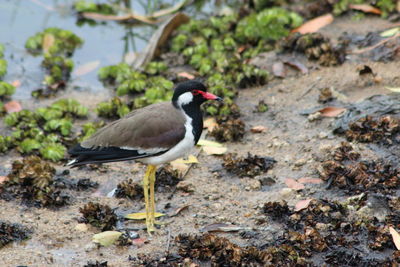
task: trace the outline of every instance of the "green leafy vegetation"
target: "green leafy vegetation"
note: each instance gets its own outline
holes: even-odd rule
[[[70,58],[73,54],[76,48],[80,47],[83,43],[83,40],[70,31],[57,28],[47,28],[47,29],[34,35],[34,36],[29,37],[25,44],[27,51],[34,55],[38,55],[43,54],[44,58],[42,65],[46,72],[43,82],[46,88],[37,90],[32,93],[33,97],[49,96],[53,95],[58,89],[64,88],[69,78],[74,66],[73,62]]]
[[[78,12],[92,12],[96,13],[109,15],[116,14],[117,10],[111,5],[104,3],[95,3],[92,1],[83,0],[79,0],[74,3],[74,9]]]
[[[114,98],[107,102],[102,102],[97,105],[96,110],[97,114],[101,117],[108,118],[119,118],[124,116],[130,112],[130,108],[119,98],[118,97],[114,97]]]
[[[73,142],[74,139],[72,129],[74,118],[82,118],[86,116],[89,111],[75,100],[71,99],[61,99],[49,106],[39,108],[34,111],[27,110],[23,110],[9,114],[4,118],[4,122],[8,127],[13,127],[13,133],[9,136],[0,136],[0,151],[5,152],[11,148],[16,147],[18,151],[24,154],[39,154],[44,158],[54,161],[58,161],[64,158],[64,153],[67,151],[65,146]]]
[[[341,0],[336,2],[333,6],[333,11],[335,15],[339,15],[349,10],[349,5],[352,4],[369,4],[378,8],[382,11],[382,16],[385,17],[389,15],[387,14],[394,12],[396,8],[396,0],[376,0],[378,1],[372,0]]]

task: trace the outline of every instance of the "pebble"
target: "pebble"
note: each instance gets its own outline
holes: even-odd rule
[[[318,135],[319,138],[322,139],[326,139],[328,137],[328,133],[326,132],[320,132]]]
[[[195,191],[194,186],[193,184],[187,181],[181,181],[176,185],[177,189],[187,193],[193,192]]]
[[[304,158],[302,158],[298,160],[293,164],[297,167],[299,167],[305,165],[307,162],[308,161]]]
[[[260,190],[261,188],[261,184],[259,180],[255,179],[252,179],[251,178],[244,180],[243,178],[242,182],[244,183],[245,189],[247,191],[256,190]]]
[[[88,231],[88,226],[84,223],[80,223],[76,225],[75,228],[75,229],[79,231],[84,232]]]
[[[85,251],[88,252],[92,251],[98,248],[98,244],[93,242],[86,244],[84,248]]]
[[[279,193],[283,198],[294,197],[294,196],[296,192],[296,191],[290,188],[283,188]]]

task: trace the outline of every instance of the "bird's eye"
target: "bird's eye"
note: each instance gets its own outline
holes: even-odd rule
[[[198,90],[192,90],[192,93],[194,96],[199,95],[202,93]]]

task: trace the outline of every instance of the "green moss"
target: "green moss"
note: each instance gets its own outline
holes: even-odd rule
[[[333,6],[333,11],[335,15],[339,15],[350,10],[349,5],[354,4],[369,4],[375,6],[381,10],[382,12],[382,17],[386,17],[390,13],[395,11],[396,7],[396,0],[376,0],[378,1],[372,0],[339,0],[341,1],[336,1],[336,2]]]
[[[41,146],[40,142],[34,139],[30,138],[26,138],[21,142],[20,143],[18,147],[18,150],[23,153],[29,153],[35,150],[37,150],[41,148]]]
[[[40,155],[44,158],[55,162],[60,160],[64,158],[64,154],[65,154],[67,150],[66,149],[64,146],[58,143],[50,143],[40,149]]]
[[[97,105],[96,110],[98,116],[108,118],[120,118],[124,116],[130,112],[130,110],[128,106],[119,98],[118,97],[114,97],[114,98],[107,102],[102,102]]]
[[[7,72],[7,61],[3,59],[0,59],[0,78],[2,78]]]
[[[168,69],[167,65],[163,62],[154,61],[149,63],[145,66],[145,72],[150,75],[156,75],[160,74],[164,72]]]
[[[74,2],[74,9],[78,12],[92,12],[96,13],[109,15],[116,14],[117,10],[112,6],[108,4],[102,3],[103,4],[97,3],[92,2],[94,1],[81,0]]]
[[[15,87],[12,85],[6,82],[2,81],[0,81],[0,97],[5,96],[9,96],[15,93]]]
[[[235,33],[236,37],[241,41],[256,42],[260,39],[267,40],[277,40],[288,35],[291,29],[300,26],[302,22],[302,18],[297,14],[293,12],[288,11],[284,9],[275,7],[275,8],[266,9],[258,13],[252,14],[246,17],[239,22]]]
[[[97,131],[97,130],[105,125],[104,121],[99,121],[101,122],[95,123],[92,122],[86,123],[82,126],[82,131],[78,140],[81,142],[88,138],[89,137]]]
[[[9,150],[12,146],[13,138],[10,136],[4,136],[0,135],[0,152],[3,153]]]
[[[70,56],[74,53],[75,49],[79,47],[83,44],[83,40],[76,35],[70,31],[54,27],[52,28],[48,28],[43,31],[38,33],[33,36],[29,37],[25,44],[25,48],[32,54],[40,54],[46,52],[45,50],[52,55],[57,55]],[[48,43],[45,48],[43,44],[47,42]],[[46,37],[46,42],[43,41]]]

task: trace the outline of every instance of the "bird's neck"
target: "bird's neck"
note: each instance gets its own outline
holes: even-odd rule
[[[192,130],[194,138],[195,144],[197,144],[197,143],[200,138],[202,132],[203,126],[203,117],[202,112],[199,105],[185,105],[181,107],[181,108],[186,115],[192,119],[191,123],[192,125]]]

